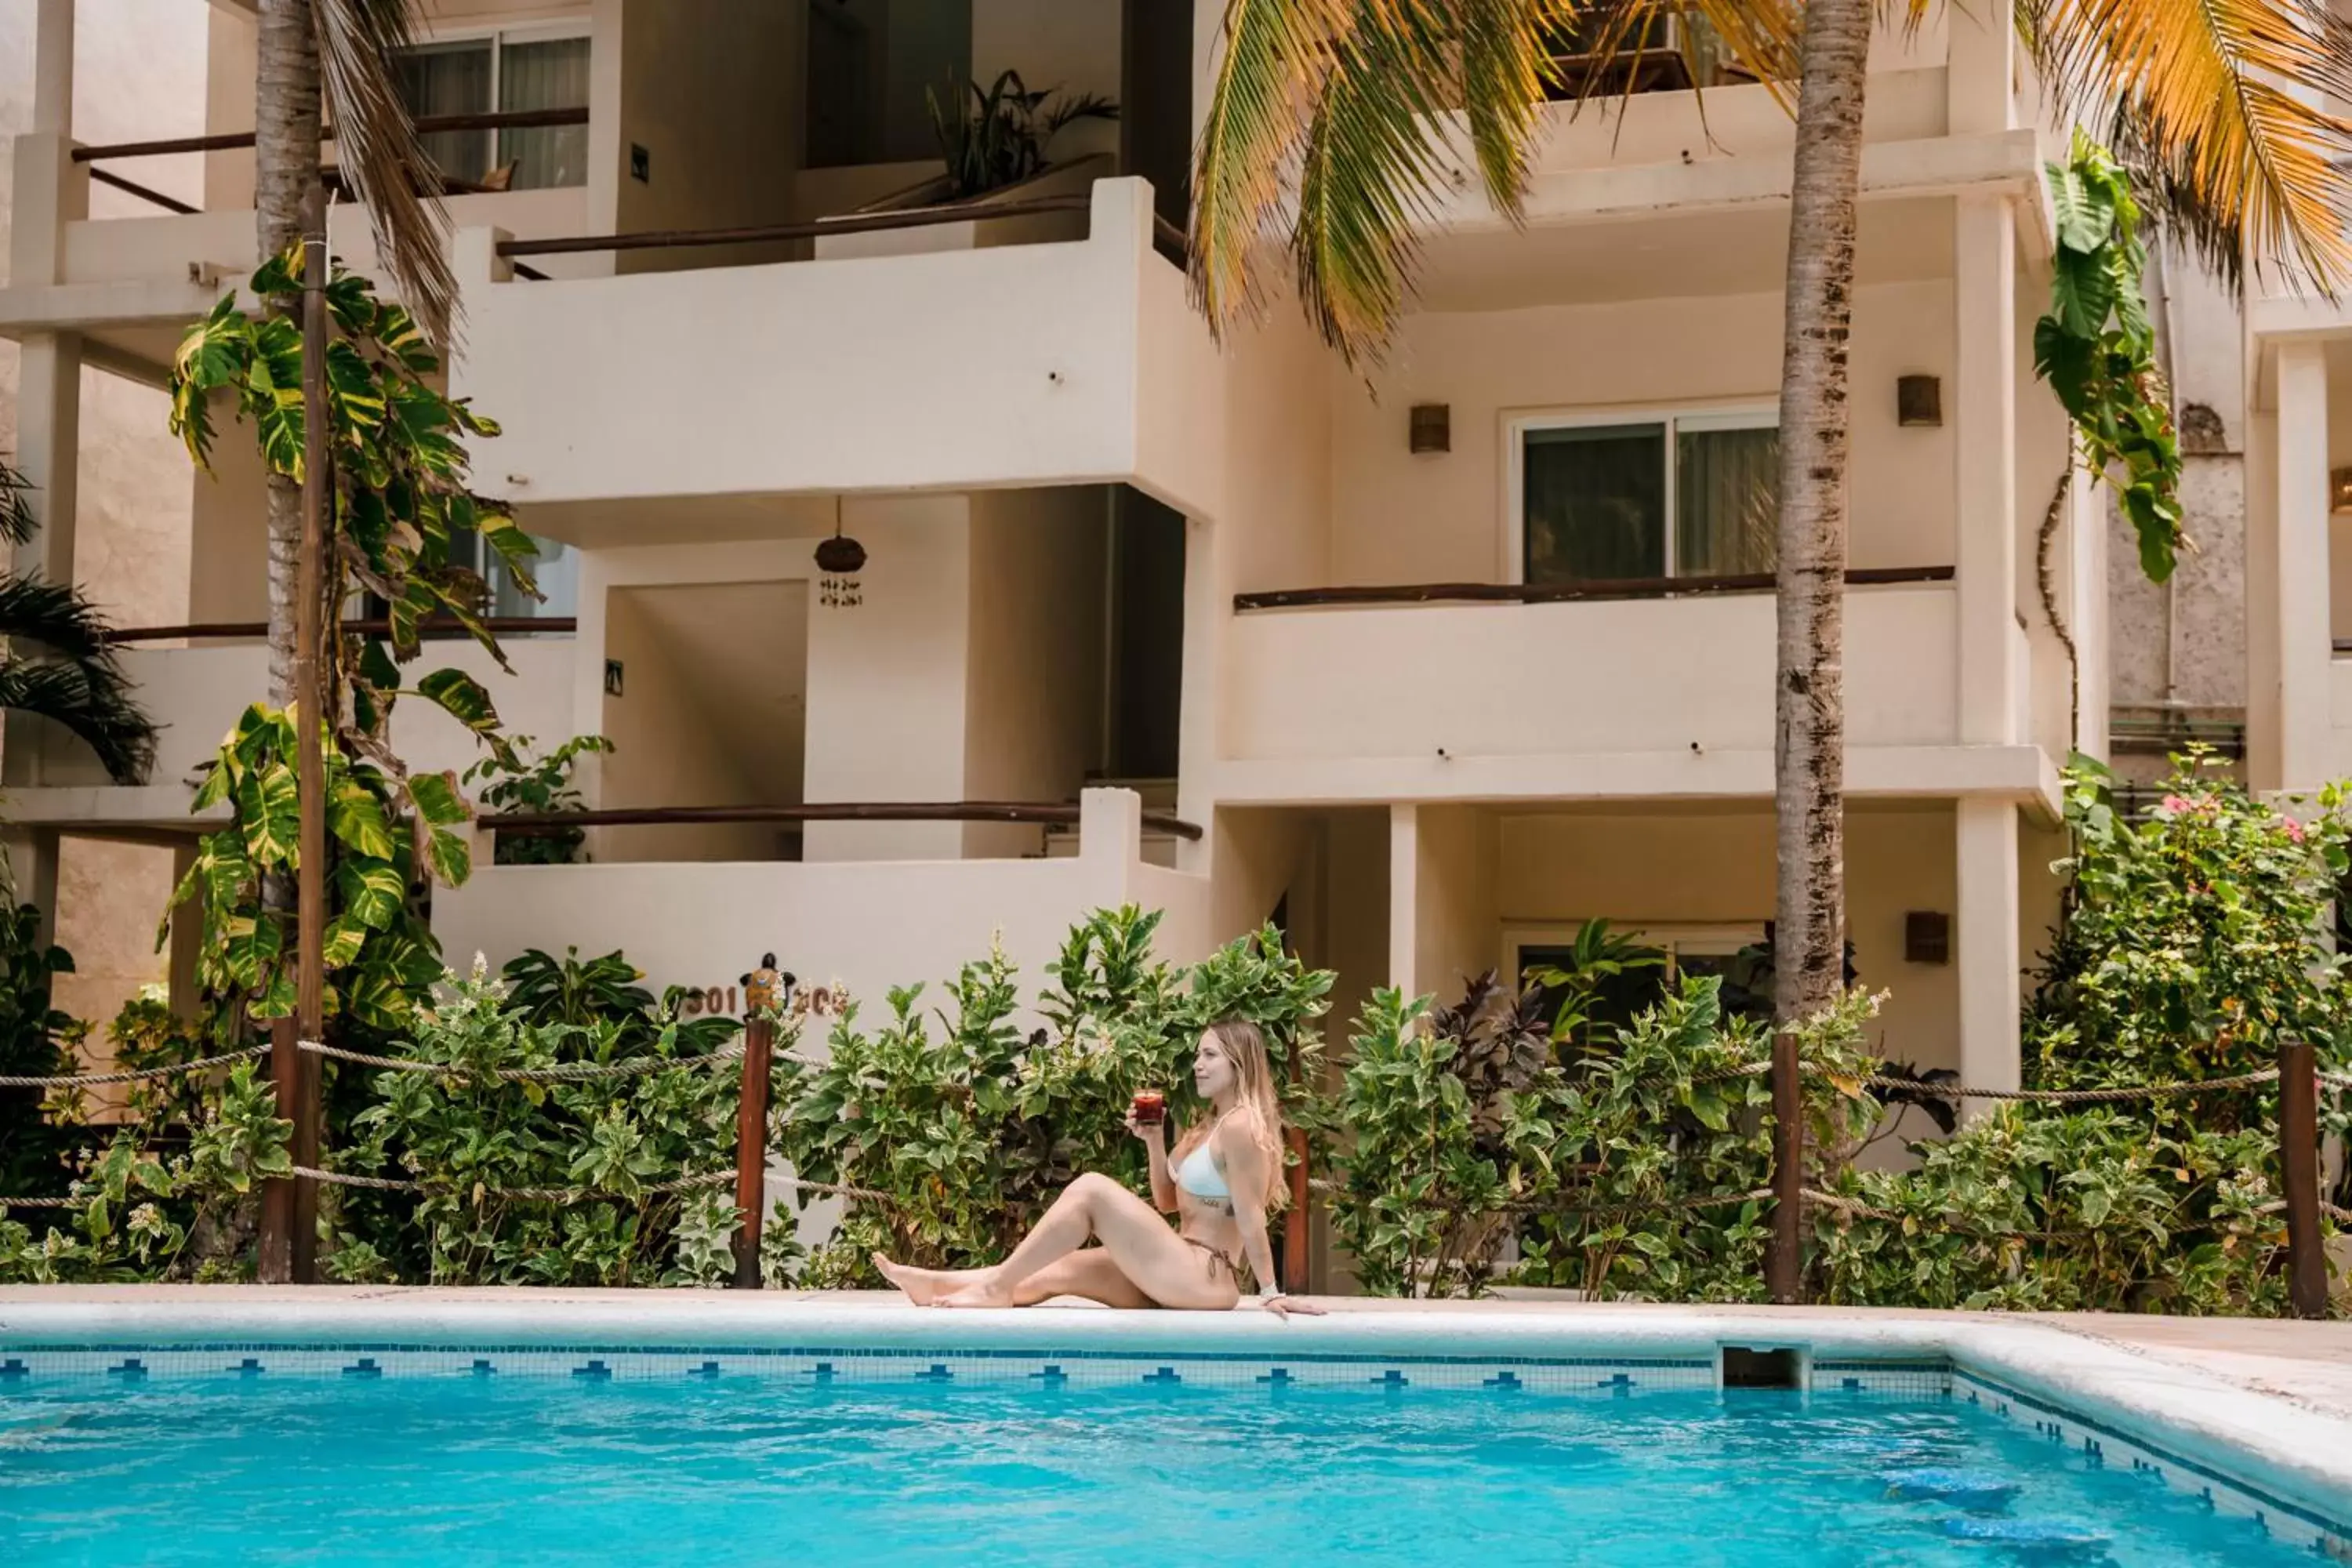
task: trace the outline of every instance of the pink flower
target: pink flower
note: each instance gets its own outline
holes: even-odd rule
[[[2193,810],[2192,803],[2186,798],[2176,795],[2167,795],[2161,802],[2158,810],[2168,816],[2179,815]]]
[[[2293,841],[2300,845],[2305,841],[2305,829],[2298,820],[2290,816],[2282,815],[2281,821],[2283,829]]]

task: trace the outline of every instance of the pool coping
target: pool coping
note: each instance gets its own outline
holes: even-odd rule
[[[1795,1349],[1816,1360],[1942,1359],[1975,1384],[2053,1416],[2074,1415],[2067,1437],[2095,1445],[2103,1433],[2323,1521],[2340,1540],[2352,1523],[2352,1419],[2127,1346],[2059,1319],[1916,1311],[1504,1301],[1433,1303],[1328,1299],[1328,1317],[1280,1320],[1253,1309],[1226,1313],[1119,1312],[1082,1306],[967,1312],[927,1311],[868,1293],[309,1287],[0,1287],[0,1349],[56,1343],[160,1347],[235,1340],[301,1346],[382,1342],[439,1346],[532,1343],[572,1346],[837,1345],[875,1349],[1169,1354],[1561,1358],[1712,1357],[1722,1344]]]

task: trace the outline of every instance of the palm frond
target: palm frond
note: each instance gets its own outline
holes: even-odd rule
[[[2352,276],[2352,255],[2341,226],[2352,192],[2352,176],[2342,162],[2352,150],[2352,122],[2319,106],[2327,97],[2352,98],[2352,33],[2314,0],[2017,0],[2019,25],[2053,96],[2078,118],[2117,118],[2140,153],[2139,166],[2158,172],[2168,206],[2248,240],[2258,258],[2328,289]]]
[[[1319,331],[1351,363],[1377,356],[1401,310],[1419,248],[1415,230],[1433,216],[1435,196],[1448,172],[1431,61],[1418,51],[1419,40],[1370,17],[1338,46],[1304,137],[1291,248],[1301,302]]]
[[[115,658],[106,623],[95,607],[74,588],[33,578],[0,573],[0,637],[14,645],[30,641],[64,657],[111,664]]]
[[[1301,298],[1325,338],[1354,362],[1377,356],[1402,310],[1418,256],[1417,233],[1443,193],[1461,181],[1457,160],[1465,151],[1490,201],[1515,222],[1520,212],[1551,69],[1549,43],[1576,14],[1573,0],[1228,0],[1224,49],[1198,152],[1192,233],[1194,293],[1213,325],[1221,328],[1263,298],[1259,269],[1273,218],[1296,190],[1288,248]]]
[[[340,171],[368,214],[376,248],[400,298],[431,337],[446,347],[452,341],[459,292],[444,245],[449,227],[445,209],[418,191],[417,173],[429,167],[394,74],[394,58],[412,40],[409,0],[312,0],[323,95],[335,131]]]
[[[2174,166],[2163,161],[2143,143],[2139,123],[2129,114],[2119,110],[2111,120],[2105,140],[2112,155],[2127,174],[2134,194],[2151,226],[2232,292],[2242,289],[2246,245],[2241,212],[2216,213]]]
[[[1319,99],[1334,49],[1351,36],[1358,14],[1354,0],[1228,0],[1223,24],[1223,47],[1196,153],[1192,225],[1192,277],[1196,298],[1214,330],[1221,330],[1264,298],[1252,255],[1286,193],[1286,181]]]
[[[71,588],[31,579],[0,575],[0,637],[7,642],[10,653],[0,664],[0,709],[37,714],[58,722],[88,743],[117,784],[143,783],[154,761],[157,729],[140,708],[106,636],[105,624],[92,605]]]
[[[38,519],[30,507],[29,496],[36,488],[19,470],[4,461],[0,461],[0,539],[11,544],[22,544],[29,542],[38,531]]]

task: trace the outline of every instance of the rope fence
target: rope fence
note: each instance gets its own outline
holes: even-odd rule
[[[636,1056],[606,1062],[569,1062],[532,1068],[473,1066],[373,1054],[308,1039],[295,1042],[301,1053],[376,1070],[429,1075],[448,1082],[584,1083],[718,1067],[739,1067],[744,1074],[737,1169],[685,1175],[625,1191],[592,1186],[504,1188],[377,1176],[296,1163],[290,1177],[330,1186],[410,1194],[564,1204],[661,1197],[736,1184],[739,1211],[738,1282],[756,1281],[760,1209],[766,1188],[779,1185],[799,1194],[887,1205],[894,1201],[887,1192],[846,1184],[772,1179],[764,1169],[769,1071],[775,1061],[823,1068],[828,1058],[777,1047],[771,1021],[755,1016],[741,1038],[716,1051],[691,1057]],[[2289,1194],[2259,1212],[2287,1212],[2298,1313],[2325,1301],[2325,1262],[2318,1256],[2317,1219],[2352,1226],[2352,1211],[2318,1200],[2315,1152],[2298,1163],[2296,1142],[2317,1142],[2312,1111],[2319,1090],[2352,1091],[2352,1074],[2316,1070],[2308,1046],[2288,1046],[2281,1059],[2300,1061],[2292,1079],[2278,1067],[2206,1079],[2073,1089],[1993,1089],[1879,1073],[1843,1081],[1913,1098],[2042,1104],[2121,1104],[2281,1086],[2282,1163]],[[1900,1223],[1926,1217],[1878,1207],[1850,1196],[1801,1185],[1787,1159],[1776,1155],[1774,1185],[1746,1192],[1570,1206],[1507,1205],[1507,1214],[1617,1221],[1642,1215],[1677,1214],[1760,1202],[1786,1201],[1795,1209],[1808,1205],[1852,1218]],[[91,1088],[173,1079],[263,1058],[272,1047],[264,1044],[163,1067],[100,1073],[0,1076],[0,1089]],[[1739,1063],[1684,1077],[1641,1079],[1642,1087],[1683,1089],[1774,1074],[1779,1064],[1766,1060]],[[76,1209],[96,1200],[97,1194],[0,1198],[0,1211]],[[1782,1037],[1783,1060],[1797,1079],[1831,1076],[1795,1061],[1791,1040]],[[1316,1177],[1307,1186],[1326,1195],[1345,1191],[1344,1184]],[[2313,1187],[2308,1204],[2292,1200],[2302,1184]]]

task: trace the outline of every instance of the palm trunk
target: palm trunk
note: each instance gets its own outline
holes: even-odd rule
[[[259,0],[256,106],[256,209],[258,254],[264,259],[282,253],[300,237],[305,196],[317,183],[320,165],[321,110],[320,64],[310,0]],[[268,562],[269,701],[283,710],[296,698],[297,605],[302,542],[302,488],[293,478],[272,471],[268,475]],[[309,1183],[280,1179],[265,1184],[257,1273],[263,1283],[308,1282],[311,1270],[314,1190]],[[302,1124],[304,1074],[289,1019],[272,1027],[272,1070],[279,1115]],[[262,903],[291,926],[297,901],[293,880],[280,872],[263,879]],[[299,309],[275,305],[269,308],[290,317]]]
[[[1776,700],[1777,920],[1775,936],[1776,1016],[1784,1023],[1817,1013],[1838,995],[1843,974],[1843,593],[1847,557],[1848,360],[1866,67],[1874,9],[1871,0],[1810,0],[1805,14],[1792,191],[1781,387]]]
[[[320,176],[321,121],[320,64],[310,0],[259,0],[256,121],[256,214],[259,257],[266,258],[282,252],[299,237],[302,199]],[[268,553],[269,700],[278,708],[287,706],[294,698],[295,605],[301,531],[301,488],[292,478],[272,472],[268,480]]]

